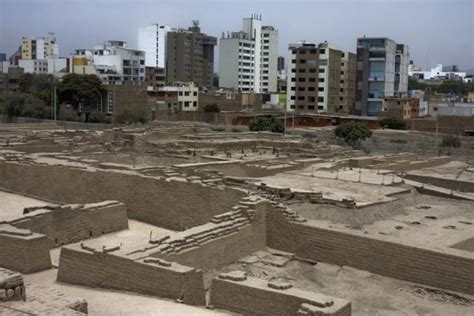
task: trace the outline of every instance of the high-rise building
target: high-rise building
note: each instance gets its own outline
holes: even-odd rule
[[[6,60],[6,54],[4,53],[0,53],[0,63],[3,62],[7,61]]]
[[[398,44],[394,41],[388,38],[370,38],[365,37],[357,39],[357,56],[356,79],[357,84],[355,110],[362,115],[377,116],[383,108],[383,102],[386,97],[401,96],[406,95],[408,88],[408,73],[409,57],[408,46],[403,44]]]
[[[227,36],[223,33],[220,43],[219,82],[220,87],[226,88],[230,88],[244,92],[253,92],[257,93],[266,92],[277,92],[277,65],[278,31],[271,26],[262,26],[261,16],[255,14],[248,18],[244,18],[243,23],[243,31],[228,33]]]
[[[154,24],[147,26],[138,29],[138,49],[145,52],[145,67],[155,67],[164,68],[166,63],[165,55],[166,51],[166,41],[167,33],[173,29],[167,25],[157,24]]]
[[[197,19],[187,30],[181,29],[167,32],[166,57],[166,77],[168,83],[177,82],[194,82],[198,87],[211,86],[213,83],[214,69],[214,46],[218,43],[215,37],[209,36],[201,32]]]
[[[287,110],[299,112],[342,113],[349,113],[354,104],[355,94],[355,65],[356,58],[355,54],[341,51],[336,49],[331,45],[326,42],[318,44],[312,43],[303,42],[289,45],[288,59],[287,80]]]
[[[108,42],[94,46],[93,49],[77,49],[75,55],[72,60],[73,64],[71,68],[72,72],[82,74],[96,74],[107,84],[121,84],[129,82],[141,82],[145,80],[145,53],[142,51],[128,48],[126,42],[120,41],[108,41]]]
[[[46,37],[35,38],[33,37],[23,37],[20,49],[21,51],[21,59],[26,60],[41,60],[53,58],[58,58],[59,54],[59,50],[54,33],[48,33]]]

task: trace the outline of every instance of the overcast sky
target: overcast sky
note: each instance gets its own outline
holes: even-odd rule
[[[133,49],[137,47],[137,28],[152,23],[162,23],[177,27],[188,27],[193,19],[198,19],[203,32],[218,37],[225,31],[239,31],[242,26],[242,19],[254,13],[262,14],[263,24],[275,26],[279,31],[279,53],[285,57],[288,44],[302,40],[319,42],[327,40],[339,49],[355,52],[356,38],[364,35],[389,37],[398,42],[408,44],[411,56],[415,63],[425,67],[440,63],[447,65],[458,64],[462,69],[474,68],[474,0],[283,0],[148,0],[0,0],[0,51],[10,56],[20,44],[21,36],[43,36],[48,32],[55,32],[61,55],[68,56],[75,48],[89,48],[108,39],[126,40]]]

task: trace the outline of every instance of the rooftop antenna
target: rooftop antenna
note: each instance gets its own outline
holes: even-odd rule
[[[198,27],[199,25],[199,20],[192,20],[192,23],[194,27]]]

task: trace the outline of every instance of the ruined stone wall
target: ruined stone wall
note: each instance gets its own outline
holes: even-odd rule
[[[225,309],[245,315],[279,315],[283,316],[290,315],[328,315],[347,316],[351,315],[351,306],[350,302],[345,300],[327,296],[312,292],[308,292],[294,288],[277,290],[266,286],[267,281],[254,278],[249,278],[245,280],[234,281],[217,278],[212,280],[211,293],[211,304],[218,308]],[[300,313],[307,307],[311,313]]]
[[[61,251],[57,281],[92,287],[108,288],[173,299],[181,299],[184,303],[192,305],[205,305],[205,296],[203,276],[202,271],[172,263],[169,267],[162,266],[144,262],[144,260],[135,261],[112,254],[63,247]]]
[[[108,233],[128,228],[128,221],[127,212],[124,204],[112,201],[109,202],[90,204],[81,207],[77,205],[69,205],[53,208],[47,211],[40,211],[44,208],[39,208],[39,213],[34,211],[19,219],[10,222],[8,223],[18,228],[29,229],[34,232],[46,235],[48,239],[50,248],[56,247],[67,244]]]
[[[195,246],[180,252],[171,254],[166,254],[158,252],[150,256],[162,258],[168,261],[177,262],[181,264],[196,267],[205,270],[213,269],[228,264],[235,262],[240,258],[262,249],[266,248],[266,232],[265,213],[263,209],[269,205],[266,202],[255,205],[256,210],[255,217],[248,223],[242,222],[243,226],[237,228],[233,232],[233,226],[227,226],[225,229],[230,231],[230,234],[215,233],[204,225],[201,231],[193,231],[189,239],[199,240]],[[236,221],[235,226],[242,225]],[[201,235],[203,242],[200,242]],[[223,229],[216,229],[221,231]]]
[[[0,266],[9,269],[23,273],[31,273],[51,268],[51,261],[48,244],[46,236],[37,234],[33,234],[25,236],[15,234],[15,232],[11,233],[7,232],[0,227]]]
[[[267,238],[269,247],[294,253],[300,257],[340,265],[347,265],[374,273],[399,279],[466,293],[474,295],[474,259],[429,250],[352,234],[321,228],[299,223],[289,222],[278,209],[267,213]]]
[[[66,203],[93,203],[108,200],[116,200],[126,204],[129,217],[158,226],[175,230],[182,230],[208,222],[212,216],[225,212],[238,202],[246,194],[240,191],[231,189],[218,189],[188,182],[172,181],[123,172],[101,170],[93,171],[55,165],[53,166],[34,164],[28,164],[0,161],[0,187],[15,192]]]

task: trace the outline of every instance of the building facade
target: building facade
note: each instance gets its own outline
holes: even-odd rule
[[[229,88],[243,92],[253,92],[257,93],[277,91],[278,57],[278,31],[271,26],[262,26],[261,18],[254,14],[249,18],[243,19],[243,30],[239,32],[235,32],[224,34],[220,40],[219,83],[220,87],[225,88]]]
[[[287,81],[287,96],[286,105],[288,111],[326,113],[349,113],[354,104],[355,98],[355,62],[356,58],[355,54],[341,51],[336,49],[326,42],[318,44],[302,42],[297,44],[291,44],[289,47],[288,58]]]
[[[187,83],[177,82],[172,85],[166,86],[161,88],[157,91],[153,92],[153,95],[156,96],[156,103],[158,106],[158,111],[165,112],[172,114],[181,111],[197,111],[199,107],[199,88],[191,82]]]
[[[153,24],[138,29],[138,49],[145,52],[145,67],[155,67],[164,68],[166,63],[165,55],[166,53],[166,43],[167,33],[173,29],[167,25],[157,24]]]
[[[105,84],[139,83],[145,81],[145,52],[138,50],[128,48],[126,42],[120,41],[109,41],[105,43],[97,45],[92,49],[78,49],[75,54],[73,62],[72,72],[82,74],[85,72],[95,74],[101,78]]]
[[[23,37],[22,40],[20,49],[21,55],[21,59],[26,60],[44,59],[51,58],[59,58],[59,48],[54,33],[48,33],[46,37],[34,38],[36,37]]]
[[[193,26],[184,31],[184,29],[169,31],[167,35],[166,48],[166,76],[167,82],[194,82],[197,86],[202,87],[210,86],[213,84],[214,70],[214,48],[217,43],[217,38],[201,33],[198,21],[193,21]]]
[[[402,97],[407,94],[408,86],[408,75],[409,55],[408,46],[403,44],[398,44],[394,41],[388,38],[368,38],[364,37],[357,40],[357,56],[356,79],[357,84],[356,95],[356,103],[355,110],[362,115],[377,116],[382,110],[383,102],[386,97],[392,97],[397,96]]]

